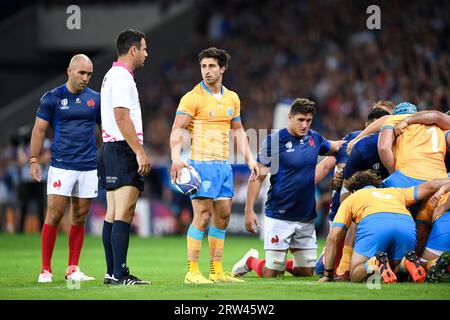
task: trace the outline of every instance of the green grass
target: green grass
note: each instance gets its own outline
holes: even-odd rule
[[[450,284],[424,284],[402,283],[390,285],[382,285],[380,290],[369,290],[365,284],[339,283],[331,283],[321,284],[317,282],[318,277],[297,278],[287,275],[279,279],[260,279],[253,272],[245,276],[246,284],[220,284],[209,286],[189,286],[183,284],[186,268],[185,237],[145,238],[131,237],[128,263],[133,273],[142,278],[151,280],[153,284],[149,286],[129,287],[107,287],[102,284],[105,269],[102,243],[99,237],[86,236],[80,263],[81,268],[86,274],[96,277],[96,281],[82,283],[79,290],[68,290],[64,277],[68,258],[67,235],[58,235],[53,258],[54,283],[38,284],[37,279],[40,269],[40,237],[36,235],[30,236],[0,234],[0,299],[106,299],[147,299],[170,300],[184,299],[193,300],[277,299],[290,300],[312,299],[316,300],[327,299],[404,299],[408,300],[441,299],[450,299]],[[258,238],[229,236],[226,241],[224,265],[226,270],[230,270],[236,261],[251,247],[258,249],[263,256],[262,243]],[[206,239],[203,244],[203,250],[200,262],[200,267],[207,276],[208,268],[208,247]],[[323,239],[318,244],[323,247]]]

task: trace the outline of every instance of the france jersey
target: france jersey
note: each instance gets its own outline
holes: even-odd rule
[[[64,84],[44,94],[40,101],[40,105],[37,112],[37,117],[49,122],[54,130],[54,137],[51,149],[52,153],[51,166],[62,169],[82,171],[88,171],[97,169],[97,157],[95,139],[95,130],[96,124],[101,122],[100,111],[100,97],[99,93],[89,88],[78,94],[71,93]]]
[[[317,163],[318,155],[324,155],[329,151],[331,146],[329,141],[313,130],[309,130],[305,136],[301,137],[297,137],[290,134],[286,128],[279,131],[268,136],[264,142],[257,158],[258,162],[265,166],[270,167],[271,171],[270,182],[270,188],[268,192],[268,198],[265,205],[266,216],[276,219],[292,221],[304,221],[313,219],[317,216],[315,209],[316,204],[315,199],[315,168]]]
[[[344,169],[343,176],[344,179],[349,179],[355,172],[365,170],[372,169],[384,179],[389,176],[389,174],[380,159],[377,146],[379,134],[377,133],[365,137],[358,141],[354,146]]]
[[[362,130],[357,130],[347,134],[343,139],[345,142],[334,156],[336,160],[336,165],[344,163],[345,164],[347,163],[348,157],[346,150],[349,142],[355,138],[361,131]],[[340,204],[340,192],[333,190],[332,193],[332,201],[330,207],[329,216],[329,220],[331,220],[332,221],[335,215],[336,214]]]

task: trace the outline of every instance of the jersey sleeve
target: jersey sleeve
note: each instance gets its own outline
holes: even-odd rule
[[[364,162],[363,161],[360,151],[357,149],[357,145],[355,145],[355,146],[351,152],[349,157],[344,168],[343,175],[343,179],[349,179],[353,174],[362,169],[360,165]]]
[[[273,154],[274,153],[272,149],[272,141],[274,137],[274,135],[269,135],[263,142],[257,156],[257,162],[267,167],[270,167],[271,165]]]
[[[417,200],[418,192],[418,187],[420,186],[412,186],[414,187],[405,188],[401,188],[397,189],[400,190],[405,200],[405,204],[406,206],[410,206],[416,204],[418,199]]]
[[[430,205],[428,202],[424,208],[420,208],[420,211],[419,209],[415,218],[416,223],[425,223],[430,225],[431,227],[433,215],[434,210]]]
[[[348,161],[348,157],[346,151],[348,145],[348,141],[346,141],[341,147],[336,154],[332,155],[334,156],[336,160],[336,164],[346,163]]]
[[[47,92],[41,97],[40,102],[36,116],[51,123],[52,123],[55,109],[56,105],[55,100],[51,92]]]
[[[234,112],[232,117],[232,121],[237,121],[241,120],[240,113],[240,100],[237,94],[235,94],[235,103]]]
[[[319,155],[324,155],[329,152],[329,151],[331,147],[331,143],[321,135],[318,134],[319,144],[320,148],[319,151]]]
[[[332,225],[332,227],[339,227],[343,228],[347,231],[351,224],[352,220],[352,213],[351,209],[352,205],[352,197],[350,196],[342,202],[339,208],[337,213],[334,218]]]
[[[176,114],[186,114],[192,116],[190,117],[194,117],[196,113],[197,109],[197,105],[193,96],[192,95],[188,93],[183,96],[180,101],[179,105],[177,109]]]
[[[390,116],[384,122],[382,126],[380,131],[384,129],[393,129],[395,125],[397,125],[401,120],[394,118],[396,117]]]
[[[112,85],[112,90],[111,88],[112,96],[112,108],[122,107],[124,108],[131,109],[133,106],[132,95],[130,94],[133,88],[132,83],[125,78],[118,78]]]

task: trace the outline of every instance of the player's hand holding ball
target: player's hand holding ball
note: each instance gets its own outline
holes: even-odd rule
[[[199,188],[200,190],[201,180],[199,173],[192,167],[188,166],[186,167],[182,167],[180,175],[175,179],[175,183],[173,183],[176,189],[180,192],[186,195],[192,195],[198,192]]]

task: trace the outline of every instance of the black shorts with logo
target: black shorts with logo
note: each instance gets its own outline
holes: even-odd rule
[[[140,191],[144,191],[144,177],[138,174],[138,165],[134,151],[130,148],[126,141],[120,141],[116,142],[108,142],[103,144],[102,151],[100,155],[98,167],[99,179],[100,185],[106,190],[114,190],[126,185],[137,187]]]

